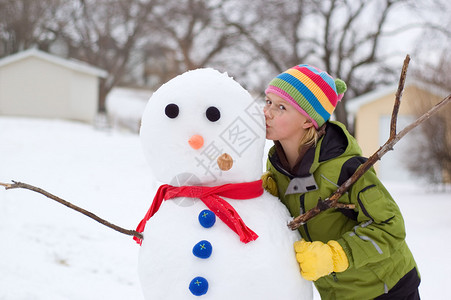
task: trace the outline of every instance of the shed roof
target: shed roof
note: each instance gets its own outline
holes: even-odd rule
[[[387,95],[393,94],[393,95],[397,92],[398,86],[397,84],[382,86],[372,91],[352,99],[348,99],[346,103],[346,108],[350,114],[355,115],[360,107],[366,104],[370,103],[379,99]],[[407,80],[404,90],[405,90],[410,86],[415,86],[428,92],[435,95],[442,97],[446,97],[450,92],[432,84],[421,82],[417,80]]]
[[[346,107],[349,113],[353,114],[357,113],[358,109],[362,106],[368,103],[370,103],[383,97],[391,93],[395,93],[397,89],[397,85],[390,85],[386,86],[380,87],[372,91],[359,96],[352,99],[348,99],[346,103]]]
[[[62,66],[66,68],[104,78],[109,74],[104,70],[90,65],[84,62],[79,61],[74,59],[65,59],[33,48],[20,52],[16,53],[0,59],[0,67],[16,62],[29,57],[36,57],[54,64]]]

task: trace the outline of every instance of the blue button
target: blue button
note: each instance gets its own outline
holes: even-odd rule
[[[198,296],[200,296],[206,294],[208,290],[208,282],[205,278],[201,277],[195,277],[191,282],[189,286],[189,289],[193,295]]]
[[[195,256],[204,259],[209,258],[212,252],[212,246],[210,242],[206,240],[203,240],[199,242],[194,246],[192,251]]]
[[[206,228],[210,228],[211,227],[215,224],[216,218],[215,214],[210,210],[203,210],[199,215],[199,217],[198,218],[201,225]]]

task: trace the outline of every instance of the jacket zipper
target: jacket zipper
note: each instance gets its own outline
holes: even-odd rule
[[[300,206],[301,214],[305,213],[305,194],[302,194],[300,197]],[[307,238],[310,243],[312,240],[310,236],[307,224],[306,222],[304,225],[303,223],[303,228],[305,232]]]
[[[331,274],[333,278],[334,282],[338,282],[338,279],[336,275],[336,272],[332,272]]]

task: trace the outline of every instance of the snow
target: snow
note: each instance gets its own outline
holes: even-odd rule
[[[36,193],[24,190],[0,190],[0,299],[132,299],[143,300],[137,269],[139,246],[129,237],[109,229],[82,215]],[[42,188],[92,212],[113,223],[128,229],[134,229],[148,207],[157,187],[143,155],[138,136],[130,133],[111,131],[99,131],[88,125],[66,121],[0,117],[0,182],[22,181]],[[386,182],[387,187],[398,203],[404,215],[407,229],[407,241],[418,263],[422,277],[420,292],[423,299],[445,299],[450,298],[444,291],[451,277],[449,270],[451,266],[449,233],[451,229],[451,220],[448,215],[451,210],[451,191],[436,191],[416,182],[405,184]]]
[[[108,114],[109,121],[112,127],[117,130],[124,129],[134,132],[138,132],[140,127],[140,120],[149,98],[152,94],[151,90],[141,89],[137,89],[121,87],[116,87],[107,95],[106,102],[106,107]]]
[[[53,201],[33,192],[22,190],[5,191],[1,189],[0,194],[0,257],[0,299],[99,299],[99,297],[113,299],[143,299],[137,277],[137,260],[139,248],[130,237],[115,232]],[[140,144],[136,135],[93,130],[89,125],[53,120],[1,118],[0,120],[0,182],[8,182],[13,179],[38,186],[125,228],[134,229],[153,195],[154,187],[141,151]]]

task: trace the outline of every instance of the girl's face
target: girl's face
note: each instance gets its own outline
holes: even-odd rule
[[[273,140],[277,140],[282,143],[286,141],[289,142],[299,142],[305,133],[306,129],[314,125],[310,121],[289,103],[279,96],[271,93],[266,95],[266,104],[264,108],[264,112],[266,123],[266,139]]]

